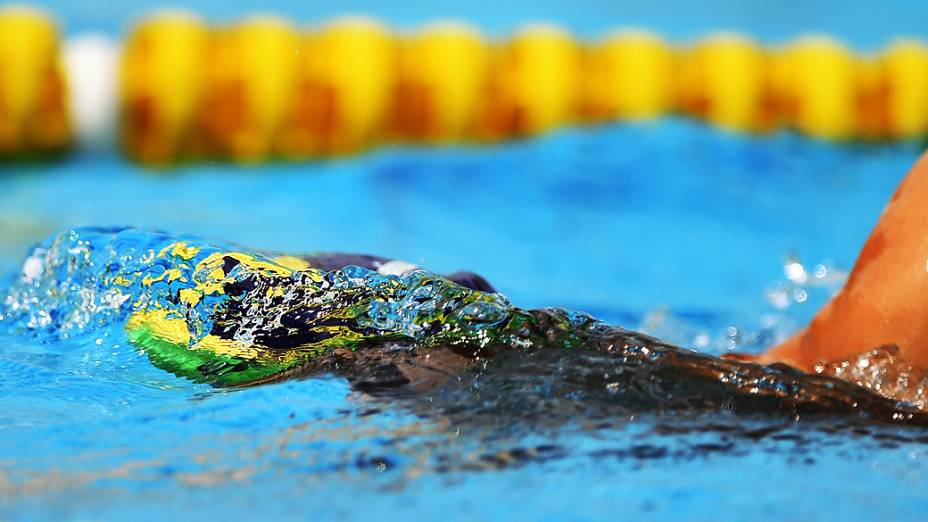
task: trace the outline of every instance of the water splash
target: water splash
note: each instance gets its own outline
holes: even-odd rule
[[[425,346],[454,345],[479,349],[493,343],[524,349],[547,342],[566,347],[580,343],[582,335],[607,326],[582,313],[551,311],[549,329],[538,331],[535,317],[512,306],[502,295],[472,290],[424,270],[412,270],[395,276],[352,265],[328,272],[311,266],[312,257],[296,258],[238,252],[230,246],[129,229],[79,229],[56,235],[34,249],[24,262],[22,272],[4,300],[3,323],[14,332],[45,341],[90,334],[117,322],[126,322],[130,340],[148,353],[155,365],[193,380],[218,384],[240,384],[262,379],[315,360],[336,348],[357,349],[367,344],[406,340]],[[298,269],[284,265],[295,262]]]
[[[814,369],[816,373],[840,378],[894,399],[906,401],[923,409],[928,405],[928,372],[914,366],[902,356],[898,347],[894,345],[887,345],[842,360],[818,364]]]
[[[586,314],[558,309],[525,310],[512,306],[502,295],[474,290],[418,268],[395,276],[355,265],[328,271],[313,267],[313,256],[297,257],[245,252],[222,244],[131,229],[91,229],[76,229],[51,238],[33,250],[4,301],[2,327],[44,343],[97,333],[107,327],[124,324],[128,339],[158,367],[194,381],[224,386],[244,385],[328,372],[345,375],[355,387],[374,393],[423,385],[434,387],[466,369],[488,370],[487,359],[504,360],[506,354],[528,354],[519,368],[552,367],[537,364],[553,353],[558,373],[593,396],[613,397],[634,411],[713,410],[785,412],[789,415],[820,413],[862,416],[885,421],[928,422],[913,404],[885,399],[863,388],[832,377],[806,374],[787,367],[758,365],[718,359],[665,344],[653,338],[603,323]]]
[[[720,324],[687,317],[670,308],[660,308],[647,313],[636,329],[681,346],[692,347],[704,352],[718,355],[736,352],[754,354],[759,353],[776,344],[784,341],[811,319],[811,315],[839,292],[848,276],[847,271],[835,265],[833,261],[826,259],[813,264],[804,262],[796,255],[790,255],[783,261],[782,278],[775,281],[764,291],[762,304],[739,316],[733,321],[729,320]]]

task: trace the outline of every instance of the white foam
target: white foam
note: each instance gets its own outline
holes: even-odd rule
[[[27,258],[24,263],[22,270],[22,282],[28,284],[33,282],[44,270],[44,265],[43,260],[39,257],[34,255]]]
[[[67,78],[71,116],[75,129],[78,144],[85,149],[106,149],[114,147],[117,112],[117,76],[119,56],[119,46],[114,40],[104,35],[90,33],[77,36],[65,42],[63,52],[65,73]]]

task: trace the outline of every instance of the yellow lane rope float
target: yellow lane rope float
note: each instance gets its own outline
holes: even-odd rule
[[[280,90],[281,94],[287,92],[289,106],[285,110],[278,152],[285,157],[306,158],[358,150],[374,141],[383,130],[390,105],[395,72],[395,43],[385,27],[374,21],[358,17],[349,17],[335,20],[315,30],[303,34],[297,51],[296,82]]]
[[[667,43],[655,35],[644,31],[624,31],[611,34],[599,45],[586,47],[581,76],[581,117],[584,121],[639,120],[658,117],[674,109],[675,52]]]
[[[487,88],[483,95],[485,103],[482,114],[478,115],[477,137],[485,138],[502,138],[535,134],[546,131],[573,120],[578,104],[580,60],[579,46],[566,32],[554,26],[546,25],[533,25],[520,31],[507,43],[493,47]]]
[[[678,109],[683,113],[702,118],[711,123],[727,129],[739,131],[758,131],[770,128],[766,83],[769,57],[762,48],[748,38],[734,34],[718,34],[701,40],[691,49],[680,51],[681,57],[676,80]]]
[[[197,18],[184,12],[164,12],[149,18],[132,32],[123,49],[119,73],[119,98],[120,134],[122,147],[136,159],[143,162],[167,162],[189,152],[186,148],[193,138],[195,118],[203,99],[203,88],[208,79],[207,54],[209,39],[207,32]]]
[[[66,96],[56,28],[50,18],[40,12],[27,7],[0,7],[0,92],[0,158],[61,152],[71,142],[71,129],[65,104]]]
[[[461,140],[474,134],[478,113],[481,109],[489,78],[488,72],[490,52],[479,33],[468,26],[453,22],[441,22],[426,26],[418,33],[397,39],[395,91],[388,124],[389,134],[399,139],[421,140],[429,143]]]
[[[775,99],[780,100],[781,116],[801,131],[813,136],[834,139],[852,138],[858,127],[856,100],[858,95],[859,65],[856,58],[839,42],[824,37],[806,37],[789,44],[784,51],[774,56],[772,88]]]
[[[86,36],[68,41],[61,52],[53,22],[43,13],[25,8],[1,8],[0,15],[0,158],[58,151],[75,141],[101,143],[112,118],[118,125],[118,141],[125,152],[142,163],[167,164],[186,159],[226,159],[249,163],[275,158],[304,159],[353,152],[384,142],[440,143],[492,141],[539,134],[564,125],[650,119],[669,114],[683,114],[732,131],[761,132],[787,127],[816,138],[835,140],[862,139],[896,140],[923,137],[928,131],[928,47],[918,40],[900,39],[876,55],[856,55],[838,41],[820,36],[803,37],[776,48],[764,47],[746,36],[730,33],[712,34],[687,47],[673,46],[653,33],[637,30],[615,32],[596,42],[578,42],[558,26],[538,24],[523,28],[505,41],[490,40],[468,25],[450,21],[431,24],[411,33],[393,34],[379,22],[361,17],[340,18],[319,26],[300,28],[277,16],[255,16],[230,25],[212,26],[188,11],[160,11],[140,21],[121,45]]]

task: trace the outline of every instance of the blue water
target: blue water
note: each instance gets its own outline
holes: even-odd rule
[[[474,415],[422,415],[423,408],[364,397],[333,376],[232,391],[219,391],[179,379],[153,367],[115,328],[45,345],[6,335],[0,341],[0,518],[45,520],[255,518],[440,517],[444,519],[559,519],[738,520],[757,518],[917,519],[928,507],[928,455],[919,431],[878,427],[837,431],[787,419],[738,418],[722,413],[691,420],[668,415],[616,416],[607,404],[584,409],[584,400],[545,389],[544,380],[528,391],[473,384],[435,402],[461,401]],[[465,268],[482,273],[520,307],[565,306],[715,354],[731,348],[759,350],[793,331],[836,289],[891,192],[920,152],[916,146],[834,146],[784,134],[757,138],[732,136],[690,122],[668,121],[658,124],[563,131],[537,140],[484,148],[382,149],[360,157],[308,164],[246,168],[204,164],[167,171],[148,171],[111,157],[79,157],[57,165],[7,167],[0,178],[0,271],[11,281],[30,245],[57,230],[84,225],[136,225],[289,252],[328,250],[366,252],[409,260],[443,273]],[[785,278],[784,263],[799,259],[810,273],[820,264],[824,277],[799,283]]]
[[[598,38],[617,28],[644,27],[662,34],[674,42],[687,43],[712,31],[725,30],[740,31],[766,44],[776,45],[806,33],[826,33],[841,39],[854,48],[865,51],[879,50],[897,36],[928,37],[923,22],[926,12],[925,3],[905,0],[883,0],[877,4],[864,0],[783,0],[773,4],[764,0],[704,0],[700,2],[677,0],[655,0],[647,2],[632,0],[576,0],[569,2],[553,0],[516,0],[494,3],[489,10],[484,0],[461,0],[453,2],[434,2],[426,0],[408,0],[401,2],[386,2],[375,0],[322,0],[311,2],[288,0],[267,0],[259,4],[221,0],[204,0],[167,3],[161,0],[139,0],[132,2],[107,2],[96,0],[32,0],[31,4],[45,7],[55,14],[67,34],[89,31],[102,32],[116,36],[143,14],[168,5],[188,8],[215,22],[228,22],[258,11],[279,14],[302,24],[317,24],[348,12],[373,16],[399,30],[412,30],[424,23],[451,18],[469,22],[491,37],[504,37],[526,23],[536,21],[555,22],[583,39]]]

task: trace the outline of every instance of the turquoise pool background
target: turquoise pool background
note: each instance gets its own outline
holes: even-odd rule
[[[731,343],[754,351],[799,327],[834,288],[807,286],[809,300],[778,309],[768,292],[789,286],[782,267],[789,256],[846,271],[895,186],[918,156],[921,145],[840,145],[815,142],[786,133],[760,137],[733,136],[689,121],[669,119],[650,124],[567,129],[539,139],[482,148],[382,148],[357,157],[303,164],[238,167],[222,164],[192,165],[166,171],[148,171],[110,154],[79,155],[59,164],[0,166],[0,288],[13,277],[30,244],[62,228],[86,225],[132,225],[200,235],[278,251],[353,250],[407,259],[438,271],[475,269],[521,306],[567,306],[692,346],[705,335],[703,349],[717,354]],[[118,328],[64,343],[37,345],[19,336],[0,334],[0,520],[134,520],[411,518],[564,520],[920,519],[928,508],[928,451],[905,430],[882,428],[869,433],[823,432],[806,424],[718,415],[702,422],[775,430],[778,436],[747,440],[713,427],[677,433],[658,430],[674,418],[648,417],[591,428],[580,414],[552,427],[523,421],[519,405],[500,405],[497,420],[447,422],[353,395],[344,380],[323,378],[226,393],[190,384],[158,370],[128,347]],[[468,20],[498,36],[529,20],[556,20],[580,36],[594,37],[615,26],[650,27],[681,42],[715,29],[743,30],[771,44],[808,31],[828,31],[862,50],[876,49],[899,33],[925,37],[922,26],[928,7],[908,2],[741,2],[713,0],[704,3],[552,2],[438,5],[434,3],[335,2],[238,4],[208,1],[192,7],[214,19],[231,19],[260,8],[310,22],[348,11],[370,13],[403,29],[447,15]],[[128,22],[157,2],[132,3],[55,1],[47,4],[70,34],[96,29],[117,36]],[[484,457],[516,448],[551,448],[535,458],[500,467]]]

